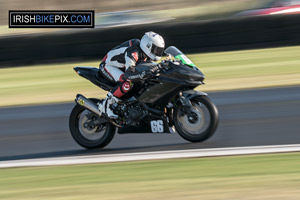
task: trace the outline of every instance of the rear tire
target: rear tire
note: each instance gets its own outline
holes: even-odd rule
[[[93,128],[86,128],[85,129],[84,124],[89,122],[94,119],[89,119],[87,116],[92,113],[91,112],[83,107],[77,104],[76,104],[72,111],[70,115],[69,122],[69,127],[71,134],[73,138],[78,144],[87,149],[102,148],[109,144],[113,138],[115,134],[115,130],[116,130],[114,126],[108,122],[106,122]],[[96,99],[95,99],[89,99],[96,103],[100,101]],[[94,113],[94,117],[100,117],[95,114]]]
[[[211,137],[214,133],[218,125],[218,111],[216,107],[212,101],[208,97],[204,96],[197,96],[190,100],[192,104],[192,114],[195,116],[191,119],[185,114],[182,111],[182,107],[177,107],[174,109],[173,118],[175,127],[179,135],[183,138],[191,142],[201,142]]]

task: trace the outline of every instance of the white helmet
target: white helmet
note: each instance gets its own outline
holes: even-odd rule
[[[156,33],[151,31],[152,32],[146,32],[144,36],[142,38],[140,43],[140,47],[147,56],[151,59],[155,61],[159,60],[163,54],[165,46],[165,44],[164,40],[160,35]]]

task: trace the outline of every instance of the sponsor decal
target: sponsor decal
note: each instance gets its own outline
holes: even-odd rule
[[[139,53],[135,52],[131,54],[136,61],[138,61],[138,54]]]
[[[144,70],[142,73],[135,75],[129,76],[128,79],[132,79],[130,80],[138,78],[143,79],[145,77],[146,73]]]
[[[123,85],[123,90],[127,92],[128,90],[129,92],[130,87],[130,83],[129,82],[125,82]]]
[[[84,101],[83,99],[79,99],[78,101],[78,105],[79,103],[82,107],[83,106],[85,102]]]
[[[25,11],[11,10],[9,13],[9,28],[94,28],[94,11],[65,11],[67,10],[61,11],[49,10],[45,11],[29,10]]]
[[[102,67],[100,67],[100,69],[103,75],[107,76],[105,77],[108,78],[109,80],[113,80],[113,79],[108,73],[105,69],[104,66]]]

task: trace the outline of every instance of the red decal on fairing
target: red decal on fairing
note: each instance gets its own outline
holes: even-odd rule
[[[131,54],[136,61],[138,61],[138,54],[139,53],[135,52]]]

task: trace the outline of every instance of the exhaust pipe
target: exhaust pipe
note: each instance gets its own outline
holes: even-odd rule
[[[102,116],[102,113],[98,110],[98,106],[93,102],[82,95],[81,94],[77,94],[75,101],[75,102],[89,110],[96,114],[100,116]]]
[[[119,128],[122,128],[122,126],[118,124],[114,121],[107,117],[106,115],[99,111],[97,104],[96,104],[82,95],[81,94],[77,94],[75,101],[77,103],[83,107],[84,107],[94,113],[105,119],[105,120],[109,122],[115,126]]]

